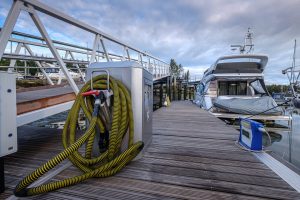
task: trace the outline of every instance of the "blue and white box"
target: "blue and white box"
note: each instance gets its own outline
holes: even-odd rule
[[[262,142],[262,136],[264,128],[264,127],[261,123],[248,119],[246,119],[240,118],[240,132],[239,143],[243,146],[250,150],[260,151],[263,149]]]

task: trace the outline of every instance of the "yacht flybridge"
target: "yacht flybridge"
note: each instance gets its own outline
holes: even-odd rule
[[[205,109],[222,118],[236,118],[241,117],[241,115],[258,115],[260,116],[255,118],[264,118],[268,115],[277,118],[283,114],[283,111],[275,102],[268,92],[264,82],[264,73],[263,73],[268,61],[268,57],[265,55],[246,53],[248,54],[243,54],[247,46],[253,48],[252,39],[250,44],[244,44],[243,46],[239,46],[241,54],[220,57],[210,68],[205,71],[202,79],[196,88],[195,103]],[[245,41],[251,39],[251,35],[248,30]]]

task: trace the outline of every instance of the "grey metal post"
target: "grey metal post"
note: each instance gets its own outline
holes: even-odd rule
[[[65,54],[64,59],[67,59],[69,54],[69,51],[65,51]]]
[[[169,84],[168,88],[169,88],[168,92],[169,100],[172,101],[172,79],[169,75],[168,77],[168,84]]]
[[[126,57],[126,46],[124,46],[123,49],[123,54],[121,60],[123,61],[127,60]]]
[[[110,62],[110,59],[106,49],[104,43],[102,36],[101,35],[100,40],[101,44],[105,55],[108,62]]]
[[[164,64],[166,71],[166,75],[169,75],[168,70],[168,65]]]
[[[18,43],[18,44],[14,53],[17,54],[19,54],[22,46],[22,43]],[[16,63],[16,59],[12,59],[11,58],[9,67],[14,67]],[[13,68],[8,68],[7,70],[8,72],[12,72],[13,70]]]
[[[143,54],[139,53],[139,59],[140,63],[142,66],[143,68],[143,64],[142,55]]]
[[[163,67],[162,69],[162,64],[160,62],[160,77],[162,77],[163,71],[162,73]]]
[[[156,61],[155,60],[153,61],[154,65],[154,75],[156,79],[157,77],[157,70]]]
[[[1,59],[4,53],[9,39],[14,27],[20,13],[21,8],[23,3],[19,1],[14,1],[14,2],[10,10],[6,19],[3,27],[0,34],[0,59]]]
[[[99,34],[96,34],[94,39],[93,46],[92,54],[90,59],[90,63],[95,62],[96,53],[99,42],[100,37]]]
[[[160,94],[159,99],[160,99],[159,103],[159,107],[162,107],[163,103],[162,100],[163,102],[163,83],[160,83],[160,88],[159,89],[160,91],[159,96]]]
[[[75,65],[79,72],[83,81],[85,82],[85,78],[84,75],[81,70],[79,66],[80,65],[76,63]],[[69,50],[69,55],[70,55],[72,60],[75,60],[73,53],[70,51]]]
[[[150,61],[150,57],[148,57],[148,65],[147,70],[150,71],[151,62]]]
[[[127,56],[129,61],[131,60],[130,54],[128,48],[126,47]]]
[[[43,67],[39,61],[35,61],[36,65],[38,66],[40,70],[46,78],[48,83],[51,85],[55,85],[54,84],[53,82],[43,68]],[[34,54],[30,48],[27,44],[23,44],[26,49],[31,56],[34,56]]]
[[[29,8],[31,8],[31,12],[29,13],[34,22],[38,29],[41,34],[45,40],[50,50],[57,61],[59,65],[63,71],[69,83],[73,90],[76,94],[80,91],[68,71],[65,64],[59,54],[53,43],[48,34],[45,28],[41,22],[34,9],[30,6]]]
[[[60,68],[59,73],[59,77],[57,83],[57,85],[60,85],[62,81],[62,73]],[[67,59],[69,52],[70,51],[66,51],[65,54],[64,59]],[[55,64],[54,63],[54,65],[55,65]],[[50,66],[50,65],[49,64],[49,66]]]
[[[0,193],[3,193],[5,189],[5,183],[4,168],[4,158],[2,157],[0,157]]]
[[[28,75],[27,61],[25,59],[24,62],[24,72],[26,78]],[[24,47],[24,54],[26,57],[26,50]]]
[[[159,69],[159,77],[161,77],[161,66],[160,62],[158,63]]]

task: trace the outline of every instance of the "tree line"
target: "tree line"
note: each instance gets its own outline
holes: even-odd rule
[[[31,60],[27,60],[26,63],[27,66],[32,68],[30,68],[29,67],[28,71],[30,74],[30,75],[34,76],[38,72],[38,68],[36,67],[38,67],[35,62],[36,61]],[[0,66],[9,66],[10,64],[10,59],[1,59],[0,62]],[[17,60],[15,66],[17,66],[24,67],[25,65],[25,61]],[[66,63],[66,67],[68,68],[72,68],[74,66],[70,63]],[[24,68],[18,68],[17,71],[22,72],[26,71],[25,70]],[[0,70],[5,71],[8,69],[6,68],[0,68]],[[33,68],[31,67],[35,67]]]
[[[176,64],[178,63],[174,60],[176,59],[171,59],[170,62],[170,69],[171,75],[177,78],[183,78],[185,80],[189,80],[190,78],[190,74],[188,69],[185,73],[183,67],[181,64]]]
[[[10,64],[10,60],[8,59],[3,59],[1,60],[0,61],[0,66],[9,66]],[[28,60],[27,62],[26,60],[26,65],[29,67],[37,67],[36,63],[34,61],[30,60]],[[31,68],[27,70],[29,71],[28,72],[33,76],[36,74],[38,69],[36,68]],[[16,66],[24,67],[25,66],[25,61],[23,61],[17,60],[16,62]],[[19,73],[20,72],[24,72],[26,70],[23,68],[18,68]],[[5,68],[1,68],[1,70],[6,70],[4,71],[8,70]]]
[[[266,87],[268,91],[270,94],[275,93],[288,93],[290,90],[290,86],[288,85],[281,85],[277,84],[274,84],[270,85],[266,85]]]

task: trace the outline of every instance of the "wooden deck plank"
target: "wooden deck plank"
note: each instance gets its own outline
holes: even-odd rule
[[[41,99],[48,98],[55,96],[58,96],[71,93],[74,93],[71,87],[69,86],[61,86],[63,87],[58,87],[45,89],[28,91],[20,92],[17,93],[17,103],[21,103],[26,102],[33,101]]]
[[[72,89],[69,85],[66,85],[59,87],[41,88],[41,89],[18,92],[16,96],[17,98],[17,115],[29,112],[48,107],[67,102],[74,100],[75,100],[76,96]],[[82,84],[77,87],[82,87]]]
[[[244,175],[238,172],[236,173],[227,173],[225,169],[220,172],[220,168],[218,171],[214,171],[206,170],[206,167],[195,169],[183,167],[178,167],[159,164],[151,164],[135,163],[127,167],[130,169],[141,170],[149,172],[154,172],[160,174],[175,175],[183,177],[190,177],[209,180],[221,181],[228,182],[245,184],[270,187],[286,189],[291,189],[287,184],[281,184],[283,183],[281,179],[277,179],[266,177],[255,175]]]
[[[279,177],[251,154],[236,147],[234,143],[238,136],[238,132],[213,116],[188,102],[172,102],[172,107],[162,108],[154,112],[153,125],[153,142],[146,151],[142,158],[129,164],[126,168],[115,176],[102,179],[96,178],[91,179],[77,185],[32,198],[30,199],[100,199],[148,199],[250,199],[300,199],[300,195]],[[6,195],[11,194],[14,187],[20,179],[62,150],[60,138],[61,130],[57,130],[42,128],[35,128],[24,126],[19,129],[19,152],[5,158],[5,171],[7,188]],[[59,180],[82,173],[75,168],[71,167],[55,177],[53,180]]]

